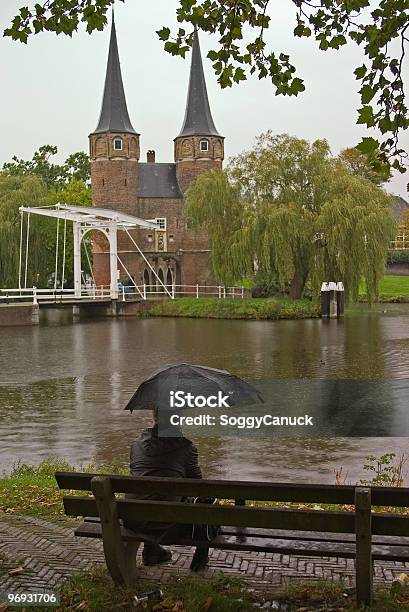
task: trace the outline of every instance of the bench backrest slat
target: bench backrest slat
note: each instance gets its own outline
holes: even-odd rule
[[[355,518],[353,513],[282,509],[258,507],[217,506],[202,504],[192,504],[176,502],[167,502],[147,500],[124,500],[118,499],[117,504],[118,516],[123,519],[134,520],[147,520],[155,522],[211,524],[212,525],[228,525],[242,527],[254,527],[278,529],[321,531],[340,533],[353,533],[355,529]],[[76,497],[64,497],[64,506],[66,514],[70,516],[98,516],[96,503],[92,498]]]
[[[216,497],[226,499],[315,503],[342,504],[354,504],[355,487],[350,485],[329,485],[315,484],[250,482],[244,481],[233,481],[155,478],[107,475],[110,479],[113,492],[118,493],[146,493],[153,494],[208,497]],[[409,488],[399,488],[371,487],[372,506],[396,506],[409,507]],[[60,489],[91,491],[91,479],[98,474],[72,473],[59,472],[55,476]]]
[[[382,514],[372,513],[372,533],[377,535],[394,536],[400,536],[405,537],[409,536],[409,517],[405,515]]]

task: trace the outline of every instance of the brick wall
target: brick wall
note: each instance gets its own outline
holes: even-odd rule
[[[178,182],[183,193],[185,193],[190,185],[201,173],[214,169],[222,170],[222,161],[204,160],[184,160],[177,163],[177,167],[176,171]]]
[[[128,214],[136,214],[137,206],[138,178],[138,162],[130,160],[101,160],[94,160],[91,165],[91,178],[93,194],[93,206],[115,209]]]

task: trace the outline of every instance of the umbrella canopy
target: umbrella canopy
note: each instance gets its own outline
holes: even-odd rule
[[[129,411],[140,410],[169,409],[175,410],[170,405],[171,392],[181,391],[185,394],[189,393],[195,396],[216,396],[220,393],[229,397],[228,402],[229,406],[259,403],[264,403],[262,396],[256,388],[250,384],[225,370],[216,369],[203,366],[182,363],[175,365],[167,365],[156,371],[140,385],[124,409]]]

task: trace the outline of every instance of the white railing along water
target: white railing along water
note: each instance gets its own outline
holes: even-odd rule
[[[124,301],[136,299],[146,300],[160,298],[176,299],[182,297],[194,297],[198,299],[202,297],[212,297],[220,299],[243,299],[245,295],[244,287],[235,286],[229,287],[218,285],[195,285],[140,285],[120,286],[113,292],[109,285],[98,285],[82,286],[80,295],[76,294],[74,289],[41,289],[34,287],[30,288],[0,289],[0,305],[4,304],[29,302],[35,305],[39,303],[60,303],[76,301],[105,300],[116,299]]]

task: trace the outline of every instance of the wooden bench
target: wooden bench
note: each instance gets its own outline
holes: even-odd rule
[[[354,558],[356,562],[356,595],[358,604],[370,605],[372,596],[373,560],[409,561],[409,517],[399,514],[371,512],[373,506],[394,507],[409,507],[409,489],[336,485],[292,484],[262,483],[159,478],[139,478],[122,476],[59,472],[55,476],[60,489],[92,492],[93,496],[65,496],[63,500],[66,516],[87,517],[74,533],[79,537],[102,538],[108,570],[116,583],[129,585],[136,580],[136,553],[144,536],[122,527],[121,520],[144,520],[175,523],[224,525],[220,534],[209,543],[211,548],[229,550],[250,551],[328,557]],[[192,496],[204,498],[214,497],[226,500],[235,500],[235,504],[217,505],[145,500],[128,500],[115,495],[124,493],[155,494],[166,496]],[[330,511],[246,505],[245,500],[350,505],[355,507],[355,511]],[[207,546],[206,542],[179,539],[168,544],[196,546]]]

